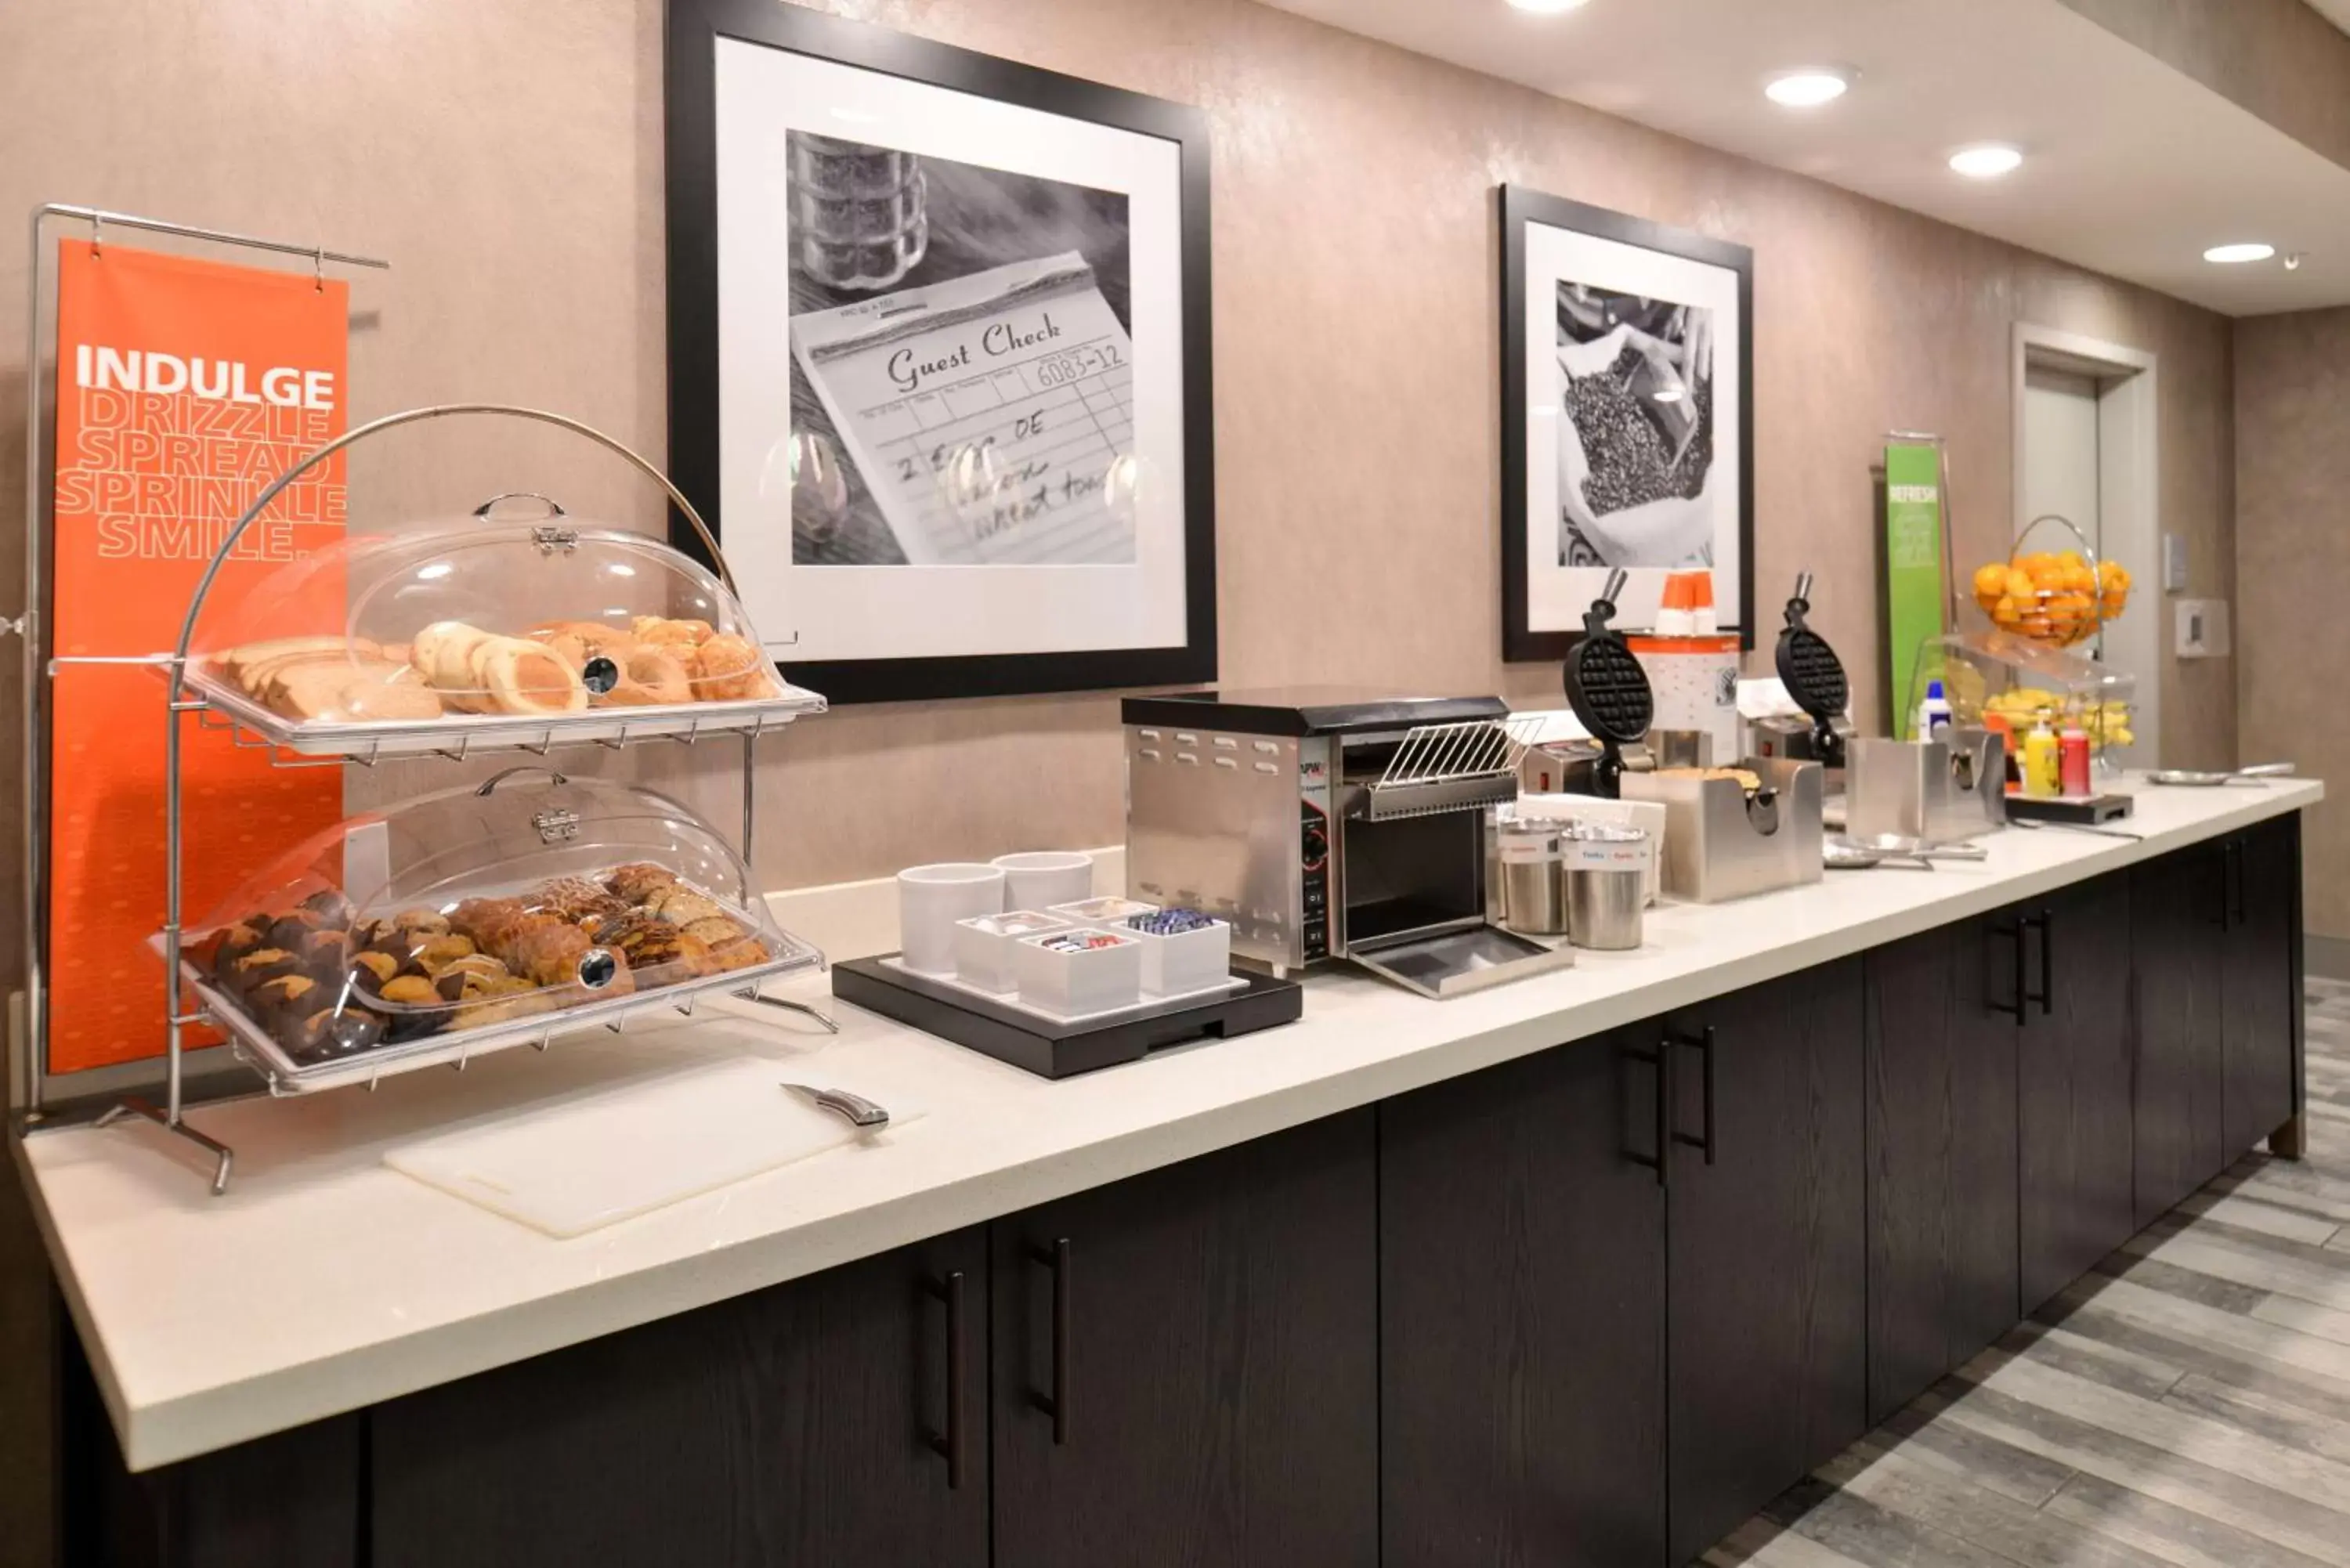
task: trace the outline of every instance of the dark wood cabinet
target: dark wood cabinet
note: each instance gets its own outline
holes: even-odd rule
[[[2206,844],[2141,864],[2130,871],[2133,1021],[2137,1044],[2134,1129],[2134,1225],[2142,1228],[2165,1213],[2223,1168],[2228,1160],[2222,1107],[2222,1012],[2224,846]]]
[[[388,1403],[371,1411],[369,1469],[373,1568],[513,1568],[565,1563],[830,1568],[850,1563],[916,1563],[945,1568],[986,1568],[989,1507],[985,1428],[985,1251],[983,1231],[972,1229]],[[931,1439],[947,1437],[950,1369],[962,1373],[959,1482]],[[961,1290],[960,1353],[950,1350],[950,1307],[931,1285]]]
[[[1661,1095],[1656,1027],[1645,1025],[1565,1045],[1386,1102],[1379,1108],[1381,1505],[1384,1568],[1484,1568],[1499,1563],[1560,1568],[1660,1568],[1665,1563],[1665,1189],[1652,1166]]]
[[[2300,1052],[2301,846],[2298,815],[2266,821],[2221,844],[2225,888],[2223,933],[2224,1012],[2221,1033],[2224,1112],[2224,1157],[2230,1160],[2276,1131],[2297,1113]]]
[[[1754,987],[1667,1020],[1663,1033],[1679,1088],[1669,1203],[1669,1377],[1670,1559],[1691,1561],[1784,1489],[1866,1430],[1866,1354],[1863,964],[1856,956]]]
[[[1378,1561],[1378,1294],[1375,1111],[1365,1107],[996,1221],[992,1228],[994,1562],[998,1568],[1153,1568],[1161,1564],[1369,1566]],[[858,1561],[920,1561],[871,1554]]]
[[[2012,918],[1969,919],[1874,950],[1866,956],[1869,1421],[1880,1422],[2009,1329],[2018,1318],[2018,1010],[2024,980],[2017,957],[2022,934]]]
[[[69,1346],[58,1386],[65,1560],[143,1568],[357,1568],[919,1563],[928,1568],[1483,1568],[1489,1564],[1663,1568],[1691,1561],[2300,1110],[2300,834],[2291,816],[1700,1004],[816,1275],[149,1473],[127,1475],[89,1376]]]
[[[2028,942],[2032,989],[2019,1036],[2020,1213],[2021,1303],[2027,1313],[2066,1286],[2135,1232],[2134,1044],[2131,1012],[2131,896],[2129,874],[2116,872],[2062,889],[2036,909],[2019,916]]]
[[[366,1415],[344,1414],[134,1476],[126,1469],[87,1361],[68,1327],[60,1357],[57,1480],[61,1495],[57,1562],[75,1568],[355,1568],[364,1563],[365,1516],[359,1480]],[[57,1322],[68,1322],[62,1301],[57,1303]]]

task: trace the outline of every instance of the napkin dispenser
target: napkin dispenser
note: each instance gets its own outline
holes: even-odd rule
[[[1846,784],[1846,831],[1856,838],[1892,835],[1935,843],[1959,842],[2004,826],[2006,819],[2006,748],[2003,735],[1981,727],[1953,727],[1937,740],[1908,741],[1860,737],[1849,742]]]

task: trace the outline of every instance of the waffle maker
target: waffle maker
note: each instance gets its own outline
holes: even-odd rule
[[[1602,751],[1593,773],[1593,794],[1604,798],[1617,798],[1626,764],[1624,747],[1643,747],[1654,719],[1654,699],[1646,673],[1622,636],[1609,625],[1617,612],[1616,600],[1628,577],[1622,569],[1612,570],[1601,597],[1592,604],[1584,618],[1585,635],[1567,654],[1564,666],[1564,684],[1573,712]]]
[[[1846,671],[1831,645],[1805,623],[1814,576],[1808,571],[1798,574],[1794,595],[1785,606],[1785,625],[1778,639],[1775,652],[1776,671],[1790,699],[1814,722],[1808,738],[1809,757],[1831,770],[1843,770],[1846,764],[1846,743],[1852,729],[1844,714],[1851,694]]]

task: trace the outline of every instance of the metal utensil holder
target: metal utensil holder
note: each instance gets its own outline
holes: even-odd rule
[[[1738,765],[1758,775],[1764,788],[1751,796],[1735,779],[1663,774],[1625,775],[1625,798],[1660,801],[1668,810],[1663,886],[1669,895],[1697,903],[1715,903],[1824,879],[1822,798],[1824,772],[1819,763],[1748,758]]]
[[[293,1094],[362,1081],[371,1089],[386,1075],[443,1064],[462,1071],[473,1054],[525,1043],[545,1050],[563,1023],[542,1021],[488,1038],[401,1054],[370,1068],[354,1063],[329,1075],[291,1075],[275,1069],[239,1036],[238,1021],[183,975],[183,722],[192,716],[201,727],[229,730],[234,744],[266,751],[273,767],[371,766],[380,755],[437,755],[452,759],[514,750],[539,756],[556,744],[590,742],[616,751],[639,740],[672,740],[690,745],[704,734],[734,733],[742,740],[742,857],[751,864],[755,842],[755,741],[760,734],[826,705],[814,694],[781,714],[762,710],[739,723],[690,722],[684,728],[574,736],[563,723],[526,716],[509,722],[482,715],[432,732],[433,744],[416,744],[416,726],[396,723],[340,725],[320,756],[297,753],[293,733],[269,716],[249,713],[217,688],[191,675],[190,652],[202,607],[241,537],[286,487],[341,451],[400,426],[451,416],[484,415],[536,421],[575,433],[616,453],[659,485],[691,527],[729,592],[734,584],[714,535],[691,501],[660,469],[619,440],[588,424],[551,411],[505,404],[465,403],[421,407],[376,419],[314,450],[266,485],[226,532],[195,587],[172,653],[131,659],[53,659],[51,668],[78,662],[138,663],[158,666],[168,681],[165,762],[165,919],[159,938],[166,972],[164,1104],[127,1096],[98,1118],[100,1127],[128,1116],[142,1117],[198,1146],[213,1158],[213,1194],[226,1192],[234,1151],[185,1120],[185,1031],[200,1023],[225,1028],[241,1060],[263,1074],[274,1094]],[[577,1022],[619,1029],[629,1014],[659,1008],[690,1015],[697,997],[715,991],[754,995],[761,979],[825,961],[820,951],[799,942],[785,961],[650,992]],[[182,1011],[190,989],[196,991],[196,1006]]]

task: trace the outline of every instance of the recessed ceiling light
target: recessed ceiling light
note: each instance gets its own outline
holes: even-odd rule
[[[1986,143],[1960,149],[1950,156],[1949,166],[1962,176],[1974,179],[1989,179],[2002,176],[2015,171],[2024,160],[2022,151],[2008,144]]]
[[[1766,97],[1784,107],[1809,108],[1821,106],[1845,95],[1857,72],[1838,67],[1811,67],[1785,72],[1772,78],[1765,87]]]
[[[1537,15],[1555,15],[1579,8],[1588,0],[1507,0],[1512,8]]]
[[[2222,244],[2207,249],[2202,255],[2207,262],[2224,265],[2244,264],[2267,260],[2275,254],[2275,246],[2263,243],[2251,242]]]

